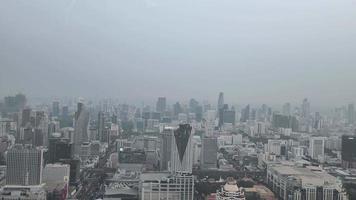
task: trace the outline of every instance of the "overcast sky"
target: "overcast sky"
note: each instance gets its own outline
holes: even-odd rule
[[[333,104],[345,104],[356,100],[356,0],[95,0],[56,0],[2,0],[0,6],[0,96],[11,95],[21,91],[31,97],[55,97],[68,96],[99,97],[117,97],[126,101],[152,100],[160,96],[166,96],[173,101],[193,97],[199,99],[217,100],[218,92],[225,91],[226,101],[240,103],[265,103],[301,102],[304,97],[308,97],[311,101],[322,105]]]

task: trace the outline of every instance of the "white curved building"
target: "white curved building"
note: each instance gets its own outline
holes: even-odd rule
[[[220,191],[217,191],[216,198],[218,200],[244,200],[246,199],[243,191],[237,185],[237,184],[236,180],[230,177],[228,178],[227,179],[226,184],[223,186],[222,187]]]

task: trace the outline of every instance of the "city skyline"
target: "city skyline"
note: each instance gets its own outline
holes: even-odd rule
[[[37,0],[30,3],[5,1],[0,9],[0,43],[0,70],[7,73],[0,73],[0,96],[10,95],[15,92],[22,92],[31,97],[82,96],[88,98],[103,96],[122,99],[128,102],[140,99],[147,101],[157,96],[166,96],[176,100],[193,97],[200,99],[215,100],[215,94],[223,90],[232,102],[257,103],[282,103],[307,97],[319,105],[336,105],[354,101],[356,97],[353,86],[356,82],[353,76],[356,72],[354,52],[355,52],[356,30],[353,25],[356,16],[350,1],[342,0],[283,2],[272,0],[267,2],[217,1],[184,1],[140,0],[125,2],[110,1],[102,2],[91,2],[69,1],[49,2]]]

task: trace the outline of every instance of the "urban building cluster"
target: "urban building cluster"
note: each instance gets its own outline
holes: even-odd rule
[[[155,105],[137,105],[123,104],[110,98],[98,101],[63,99],[57,99],[52,102],[28,103],[25,95],[21,94],[5,97],[0,103],[0,199],[28,200],[33,199],[62,200],[66,199],[145,200],[320,200],[349,200],[356,199],[356,117],[353,103],[324,111],[316,111],[308,99],[301,100],[300,104],[294,106],[289,102],[279,107],[249,105],[227,104],[221,91],[216,102],[199,101],[192,99],[186,102],[168,102],[166,97],[159,97]]]

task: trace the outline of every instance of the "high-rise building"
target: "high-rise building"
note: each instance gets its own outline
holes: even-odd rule
[[[8,151],[7,158],[6,182],[7,185],[38,185],[42,183],[42,179],[43,157],[43,150],[35,148],[28,146],[16,145]]]
[[[324,137],[312,137],[310,138],[309,149],[309,153],[310,157],[321,162],[324,162],[325,153],[324,155],[325,142],[326,138]]]
[[[60,162],[61,159],[70,159],[71,157],[71,152],[72,144],[71,144],[69,139],[54,138],[50,138],[49,141],[48,153],[49,159],[49,163],[55,163]]]
[[[60,105],[59,101],[56,101],[52,102],[52,116],[57,117],[59,116],[60,112]]]
[[[102,137],[104,136],[105,126],[105,117],[104,112],[100,111],[98,114],[97,130],[97,135],[96,140],[100,140],[104,139]]]
[[[302,113],[301,114],[302,117],[304,118],[308,118],[310,114],[310,104],[307,98],[306,97],[303,101],[301,108]]]
[[[225,93],[221,92],[220,91],[218,101],[218,105],[217,109],[220,110],[218,109],[223,108],[224,104],[224,94]]]
[[[165,171],[169,170],[171,159],[171,154],[174,135],[174,128],[172,127],[165,127],[163,131],[160,136],[160,141],[161,139],[160,146],[160,169],[161,171]]]
[[[348,106],[347,115],[347,119],[349,124],[353,124],[355,121],[355,113],[354,104],[349,104]]]
[[[188,124],[180,124],[178,128],[174,132],[173,143],[171,147],[171,167],[170,171],[174,173],[177,172],[188,173],[192,173],[193,160],[192,141],[192,127]]]
[[[159,97],[157,101],[156,107],[156,111],[160,113],[164,113],[166,110],[166,97]]]
[[[23,127],[27,125],[27,124],[31,124],[31,116],[32,110],[30,108],[26,108],[22,110],[22,115],[21,120],[22,118],[21,126],[23,126]]]
[[[217,168],[217,153],[218,149],[217,142],[217,138],[215,137],[204,137],[202,138],[201,163],[201,167],[202,169],[206,169]]]
[[[342,144],[341,148],[342,148],[341,154],[342,158],[342,166],[346,168],[356,168],[356,136],[351,136],[346,135],[342,136]]]
[[[291,116],[291,104],[289,103],[285,103],[283,106],[283,112],[282,110],[283,115],[289,116],[290,114]]]
[[[75,114],[75,118],[74,135],[74,152],[73,152],[75,156],[79,156],[80,154],[81,147],[82,143],[87,142],[88,140],[88,131],[89,117],[89,113],[85,107],[84,103],[80,102],[79,102],[77,106],[77,110]]]
[[[242,110],[241,114],[241,118],[240,121],[243,122],[247,122],[250,118],[250,105],[248,105]]]

